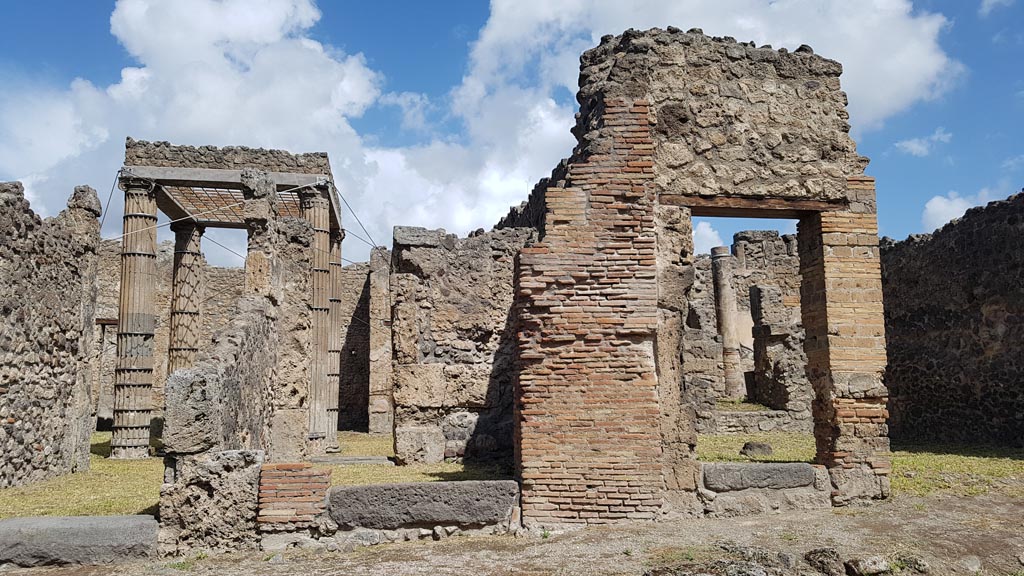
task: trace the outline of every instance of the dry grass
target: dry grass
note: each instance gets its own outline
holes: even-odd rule
[[[57,516],[147,514],[155,513],[163,474],[163,464],[160,458],[128,461],[106,459],[110,451],[110,432],[94,434],[91,441],[90,470],[83,472],[64,476],[20,487],[0,489],[0,518],[22,516]]]
[[[402,466],[362,465],[340,466],[329,466],[332,470],[332,485],[338,486],[419,482],[506,479],[512,477],[511,470],[496,464],[469,464],[444,462],[437,464],[413,464]],[[346,456],[394,456],[392,435],[374,435],[352,432],[339,432],[339,441],[342,454]]]
[[[815,443],[813,435],[809,434],[781,432],[767,432],[747,435],[742,434],[730,435],[721,434],[705,435],[697,435],[697,452],[699,460],[709,462],[812,462],[815,455]],[[765,457],[752,458],[738,454],[744,443],[749,441],[769,443],[773,449],[773,455]]]
[[[968,496],[999,489],[1015,498],[1024,499],[1024,448],[965,446],[964,445],[933,444],[894,444],[892,455],[892,489],[894,493],[921,496],[941,492]],[[749,435],[698,435],[697,453],[700,461],[717,462],[813,462],[815,451],[814,437],[809,434],[777,432]],[[775,451],[772,456],[754,459],[738,454],[745,441],[767,442]]]

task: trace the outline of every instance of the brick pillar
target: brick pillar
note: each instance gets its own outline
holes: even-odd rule
[[[120,184],[125,192],[121,266],[121,277],[114,396],[114,420],[111,447],[111,459],[136,459],[148,457],[152,407],[151,390],[153,382],[153,343],[155,327],[154,307],[157,209],[155,189],[151,182],[133,178],[122,178]]]
[[[517,342],[519,375],[516,399],[517,465],[522,484],[523,521],[529,526],[608,523],[623,520],[653,518],[664,502],[663,454],[653,336],[658,325],[653,185],[654,165],[648,101],[644,100],[610,100],[594,106],[591,113],[600,115],[601,133],[591,142],[603,152],[575,160],[570,166],[567,186],[547,188],[545,230],[542,240],[521,250],[516,279]]]
[[[745,381],[741,364],[739,338],[736,325],[737,304],[735,292],[732,282],[732,257],[729,247],[712,247],[712,269],[715,291],[715,304],[718,329],[723,341],[723,360],[725,387],[725,398],[735,400],[741,400],[746,396]]]
[[[326,449],[325,439],[328,435],[328,368],[329,328],[330,262],[331,255],[329,210],[330,204],[326,186],[300,190],[300,200],[303,217],[310,223],[313,229],[312,258],[312,290],[310,296],[312,315],[311,357],[309,411],[309,438]]]
[[[167,375],[179,369],[191,367],[195,361],[200,341],[201,325],[200,307],[203,299],[204,281],[204,264],[201,251],[201,239],[205,228],[192,222],[179,222],[172,225],[171,229],[175,232],[175,250],[172,286]]]
[[[327,391],[327,450],[333,452],[338,450],[339,396],[341,377],[341,355],[342,351],[341,316],[342,281],[342,242],[345,236],[344,230],[331,230],[330,236],[329,275],[328,345]]]
[[[855,500],[887,497],[889,490],[890,465],[886,407],[887,391],[881,379],[886,363],[880,267],[876,217],[873,213],[828,212],[807,216],[799,222],[802,318],[806,333],[808,372],[815,394],[813,409],[818,462],[829,468],[833,484],[833,502],[839,506]]]

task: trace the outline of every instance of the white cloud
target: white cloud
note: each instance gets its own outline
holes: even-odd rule
[[[981,17],[987,17],[994,9],[1001,7],[1007,7],[1012,6],[1015,0],[982,0],[978,12]]]
[[[705,254],[710,253],[711,248],[725,245],[718,231],[714,229],[709,222],[701,220],[695,220],[694,233],[694,251],[698,254]]]
[[[792,48],[804,43],[845,65],[843,84],[850,97],[851,120],[857,130],[871,129],[918,102],[943,94],[963,67],[944,52],[938,38],[950,23],[944,16],[914,8],[909,0],[872,0],[871,10],[855,3],[808,0],[738,0],[618,1],[608,0],[493,0],[489,19],[473,43],[465,76],[444,104],[414,93],[381,95],[382,76],[359,54],[349,55],[314,41],[308,33],[321,16],[312,0],[119,0],[111,18],[111,31],[137,61],[110,87],[79,80],[60,90],[14,83],[0,84],[0,177],[28,179],[35,209],[51,214],[59,210],[74,184],[90,183],[105,195],[123,154],[123,136],[188,144],[242,145],[329,152],[338,185],[378,243],[388,243],[393,224],[441,227],[462,234],[479,227],[489,228],[512,206],[524,201],[533,184],[572,151],[575,107],[568,96],[576,91],[579,53],[598,43],[600,35],[656,26],[701,27],[708,33]],[[402,148],[370,147],[348,122],[376,104],[400,107],[404,129],[416,132],[425,142]],[[435,136],[427,120],[433,111],[462,122],[463,133]],[[349,259],[365,259],[366,247],[350,239],[344,249]],[[119,218],[107,218],[107,235],[116,235]],[[120,214],[118,193],[109,213]],[[347,228],[359,229],[347,215]]]
[[[903,140],[896,142],[895,146],[901,151],[908,154],[919,157],[923,157],[928,156],[931,152],[934,144],[939,143],[949,143],[953,136],[942,127],[938,127],[931,136]]]
[[[1006,159],[1002,164],[1002,169],[1009,171],[1015,171],[1021,168],[1024,168],[1024,154],[1022,154]]]
[[[1009,182],[1004,181],[994,188],[983,188],[977,194],[969,196],[962,196],[955,191],[951,191],[947,194],[934,196],[926,202],[921,219],[923,228],[926,232],[930,232],[944,225],[953,219],[961,217],[970,208],[982,205],[992,200],[1006,195],[1006,190]]]

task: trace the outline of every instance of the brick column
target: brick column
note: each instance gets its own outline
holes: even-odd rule
[[[309,438],[321,444],[321,448],[326,448],[324,439],[328,436],[328,374],[330,267],[331,248],[330,243],[329,200],[326,186],[299,191],[302,215],[313,227],[312,260],[312,290],[310,296],[310,305],[312,312],[311,358],[309,410]]]
[[[199,346],[201,327],[200,307],[203,296],[204,283],[203,279],[204,267],[201,250],[201,239],[205,228],[191,222],[180,222],[172,225],[171,229],[175,232],[175,250],[172,286],[167,375],[179,369],[191,367],[195,361]]]
[[[715,291],[715,304],[718,330],[723,342],[723,360],[725,387],[725,398],[735,400],[742,400],[746,395],[745,381],[741,364],[739,338],[736,325],[737,304],[735,291],[732,282],[732,257],[729,247],[713,247],[711,251],[713,276]]]
[[[519,380],[516,399],[518,472],[522,482],[523,521],[530,526],[609,523],[620,520],[653,518],[661,506],[664,488],[657,380],[654,355],[654,333],[657,326],[657,297],[654,216],[653,151],[647,100],[610,100],[592,107],[603,127],[591,145],[603,152],[575,160],[570,166],[567,186],[547,188],[545,230],[542,240],[521,251],[516,285]]]
[[[148,457],[152,406],[151,392],[153,381],[153,343],[155,327],[154,307],[157,209],[155,189],[151,182],[133,178],[122,178],[120,184],[125,192],[121,266],[121,277],[114,396],[114,420],[111,447],[111,459],[138,459]]]
[[[886,408],[887,390],[881,380],[886,362],[880,267],[876,215],[868,212],[827,212],[804,217],[799,226],[802,318],[805,329],[808,372],[815,394],[813,409],[818,462],[829,468],[834,488],[832,501],[839,506],[860,499],[881,498],[888,496],[890,466]]]

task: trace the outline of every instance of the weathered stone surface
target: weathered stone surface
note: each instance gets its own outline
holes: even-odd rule
[[[98,202],[94,189],[78,186],[61,215],[43,220],[32,211],[20,183],[0,183],[0,488],[19,485],[89,468],[89,437],[93,429],[89,384],[93,376],[88,361],[94,345],[93,328],[95,314],[97,251],[99,241]]]
[[[847,569],[847,573],[856,576],[871,576],[886,573],[890,571],[890,566],[887,560],[880,556],[871,556],[864,558],[857,558],[849,560],[845,563]]]
[[[929,235],[915,235],[901,242],[882,240],[883,285],[889,362],[884,381],[890,392],[890,432],[893,438],[1024,445],[1024,348],[1024,251],[1020,248],[1024,227],[1024,193],[972,209]]]
[[[346,430],[367,431],[369,423],[370,385],[370,354],[371,330],[374,323],[381,324],[382,316],[371,314],[370,267],[367,263],[345,265],[341,270],[341,296],[339,306],[340,322],[336,329],[340,330],[341,338],[339,402],[339,429]]]
[[[833,548],[816,548],[805,553],[804,558],[809,565],[821,574],[825,576],[845,576],[846,572],[842,561],[837,550]]]
[[[329,495],[329,516],[342,529],[367,528],[373,529],[432,528],[438,526],[478,527],[497,524],[509,520],[513,508],[518,502],[519,489],[516,481],[474,481],[440,482],[342,487],[331,488]]]
[[[265,456],[263,451],[232,450],[219,452],[210,452],[168,460],[169,467],[165,473],[165,484],[161,487],[159,540],[161,553],[178,554],[196,550],[218,551],[256,549],[259,542],[257,531],[257,503],[261,465]]]
[[[746,442],[740,450],[740,454],[750,457],[761,457],[770,456],[773,454],[773,450],[770,444],[758,442]]]
[[[91,565],[127,562],[154,557],[157,553],[157,521],[151,516],[134,516],[13,518],[0,521],[0,567],[7,565],[26,567],[61,565]]]
[[[813,486],[815,479],[814,467],[809,464],[795,463],[707,463],[702,466],[704,483],[707,488],[716,492],[725,492],[743,490],[753,488],[781,489]]]
[[[513,295],[513,270],[516,253],[536,235],[534,230],[512,228],[477,234],[463,240],[439,230],[396,227],[389,283],[392,321],[394,422],[396,433],[396,455],[401,462],[435,461],[439,454],[441,458],[512,459],[513,334],[509,318]],[[386,409],[382,394],[375,394],[380,411]],[[425,446],[416,442],[435,442],[436,446]]]

